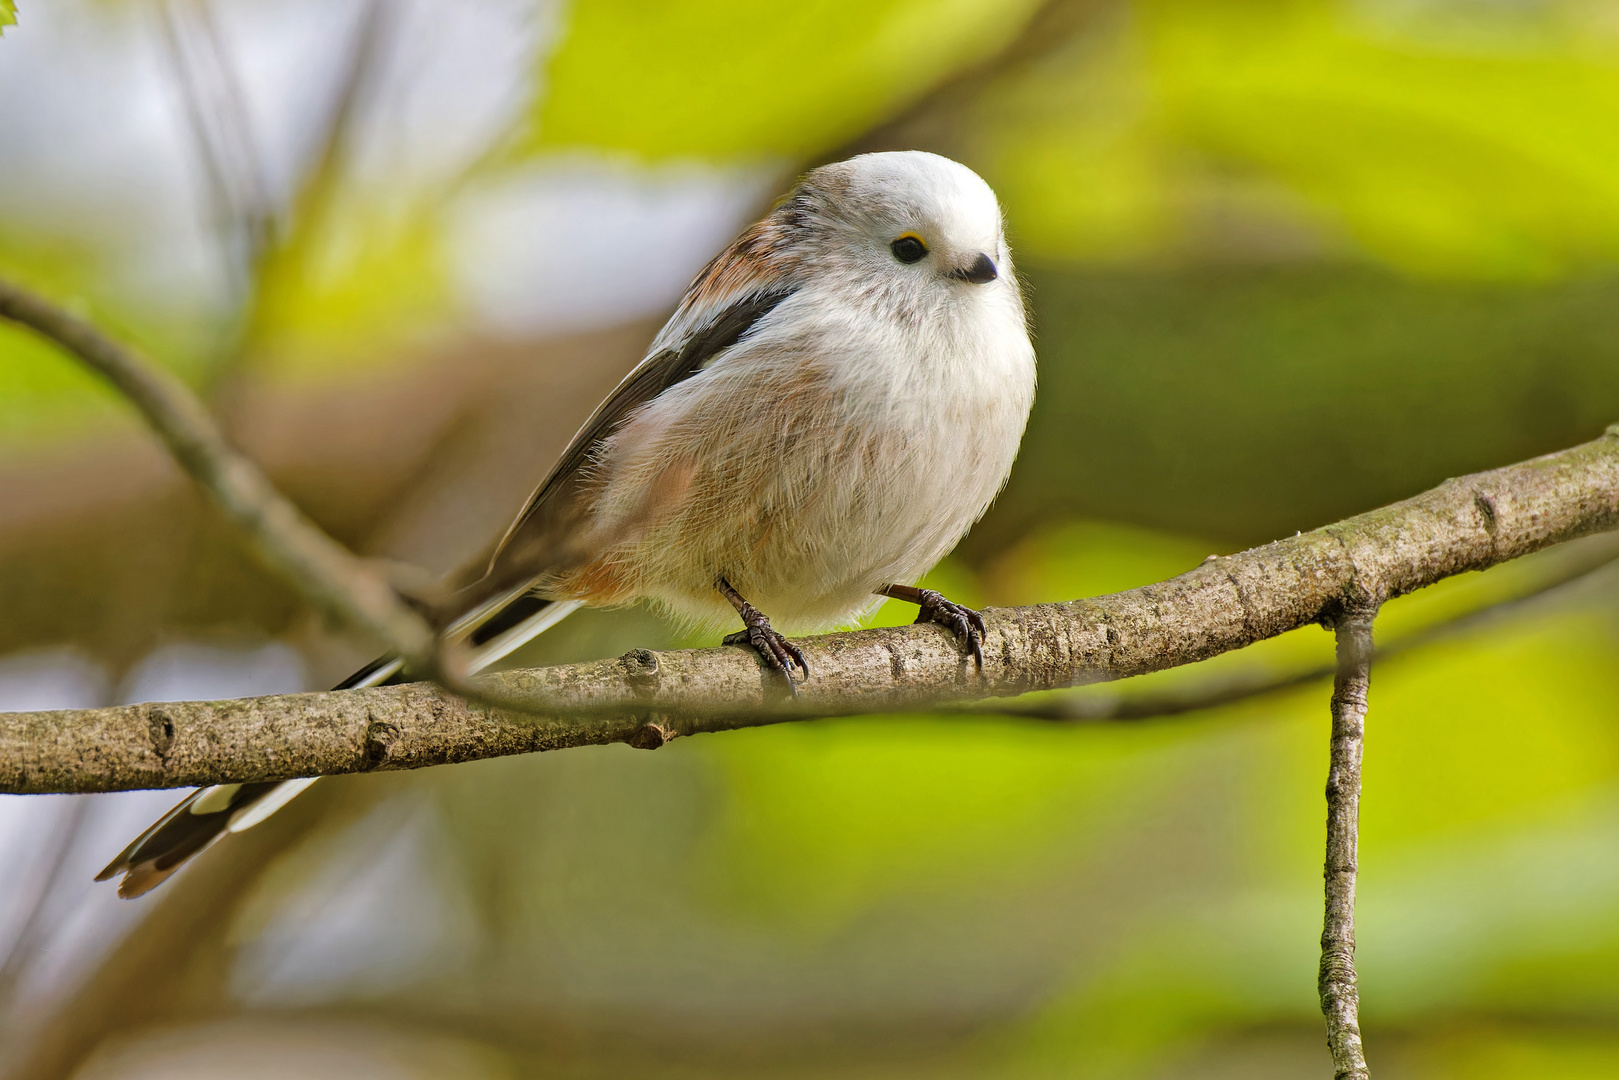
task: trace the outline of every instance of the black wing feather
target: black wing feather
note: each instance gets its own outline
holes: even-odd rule
[[[586,422],[506,534],[474,590],[488,596],[545,571],[544,556],[562,556],[567,549],[564,535],[574,521],[566,496],[578,491],[584,467],[594,451],[637,409],[665,391],[702,371],[724,350],[736,344],[793,292],[789,287],[750,292],[721,311],[713,320],[695,332],[677,349],[666,349],[648,358],[623,381]]]
[[[691,336],[679,350],[665,350],[648,359],[597,409],[521,513],[513,532],[543,504],[560,479],[576,474],[592,452],[634,409],[703,370],[718,353],[735,344],[790,294],[790,289],[749,294],[722,311],[711,324]]]

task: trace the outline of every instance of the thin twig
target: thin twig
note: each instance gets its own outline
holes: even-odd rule
[[[275,221],[264,165],[234,60],[222,39],[208,0],[188,0],[184,15],[179,8],[180,0],[161,0],[160,17],[168,60],[180,95],[212,203],[212,225],[224,235],[225,262],[242,297],[252,294],[261,257],[273,236]]]
[[[1331,702],[1332,719],[1330,765],[1326,793],[1328,809],[1325,867],[1325,906],[1318,988],[1336,1080],[1368,1080],[1358,1019],[1358,982],[1354,963],[1355,941],[1354,912],[1358,858],[1358,824],[1364,727],[1373,650],[1372,630],[1377,605],[1368,604],[1349,609],[1336,620],[1337,670]]]
[[[227,519],[237,526],[264,562],[317,608],[365,633],[385,649],[410,659],[415,670],[434,671],[436,641],[431,627],[402,601],[385,574],[340,546],[279,493],[253,462],[230,445],[198,397],[178,379],[76,316],[15,285],[0,280],[0,317],[27,327],[57,343],[105,378],[138,409],[180,464]]]
[[[253,462],[230,445],[203,403],[182,381],[83,320],[16,285],[0,280],[0,317],[21,324],[60,345],[114,385],[134,405],[220,512],[238,528],[267,566],[319,610],[367,634],[387,652],[405,658],[407,669],[419,677],[434,679],[453,692],[485,708],[521,712],[535,704],[507,693],[501,686],[467,679],[465,651],[439,638],[433,628],[400,598],[395,578],[423,590],[431,587],[412,567],[363,561],[330,537],[275,488]]]
[[[234,351],[239,357],[250,353],[255,343],[266,337],[274,290],[272,280],[281,275],[299,275],[311,242],[327,228],[363,120],[375,96],[376,83],[393,36],[396,5],[368,0],[351,34],[343,66],[320,124],[312,153],[289,202],[250,269],[253,287],[240,320],[239,340]]]
[[[959,124],[959,112],[978,101],[990,87],[1054,54],[1096,23],[1098,16],[1112,6],[1104,0],[1046,0],[1028,18],[1018,33],[1002,49],[970,66],[949,73],[892,116],[827,153],[822,160],[835,161],[866,152],[924,147],[941,150]]]
[[[18,931],[0,963],[0,1032],[14,1024],[18,1001],[17,992],[23,979],[64,917],[64,906],[58,901],[71,874],[74,886],[79,885],[79,871],[72,858],[78,853],[78,841],[83,831],[90,800],[74,799],[58,815],[42,848],[44,856],[38,860],[41,865],[30,867],[20,884],[32,890]]]

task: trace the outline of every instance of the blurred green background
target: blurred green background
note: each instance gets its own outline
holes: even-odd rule
[[[679,0],[488,0],[452,6],[405,0],[63,0],[24,4],[0,38],[0,271],[96,317],[203,390],[237,439],[331,532],[358,549],[446,571],[490,541],[602,393],[633,365],[690,274],[806,166],[866,149],[924,148],[966,161],[1000,192],[1036,319],[1042,389],[1009,489],[933,581],[969,604],[1024,604],[1116,591],[1490,467],[1594,438],[1619,414],[1619,12],[1602,0]],[[87,878],[171,800],[169,793],[0,800],[0,1068],[17,1077],[1329,1077],[1315,990],[1329,686],[1324,682],[1172,719],[1106,725],[962,715],[846,719],[691,738],[652,755],[618,746],[327,783],[135,906]],[[1596,1078],[1619,1072],[1619,575],[1602,571],[1393,657],[1374,674],[1365,768],[1359,954],[1367,1055],[1384,1078]],[[0,709],[233,695],[327,685],[367,658],[362,645],[321,623],[243,555],[120,402],[50,348],[0,326]],[[1561,571],[1562,551],[1395,601],[1379,625],[1385,643],[1537,588]],[[1103,697],[1308,669],[1331,658],[1330,635],[1311,628],[1196,668],[1082,693]],[[530,664],[672,643],[649,614],[583,612],[514,659]]]

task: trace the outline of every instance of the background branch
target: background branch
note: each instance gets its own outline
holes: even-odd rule
[[[266,336],[272,289],[265,286],[268,279],[298,275],[301,265],[309,260],[311,246],[328,233],[348,165],[356,151],[364,121],[385,64],[397,16],[396,5],[368,0],[351,32],[340,74],[316,132],[310,158],[274,231],[272,242],[261,248],[251,270],[255,282],[241,320],[239,353]]]
[[[404,604],[379,569],[348,552],[281,495],[253,462],[232,447],[200,400],[180,380],[76,316],[11,283],[0,281],[0,317],[24,326],[57,343],[110,382],[137,409],[221,513],[241,531],[260,558],[315,607],[365,632],[384,648],[409,658],[429,671],[435,645],[432,629]]]
[[[241,902],[276,864],[277,857],[295,846],[317,826],[332,827],[368,804],[370,793],[319,784],[264,825],[241,835],[240,842],[223,845],[166,889],[140,923],[111,949],[91,974],[43,1016],[32,1002],[23,1002],[1,1034],[9,1040],[8,1052],[16,1055],[6,1076],[34,1080],[54,1080],[74,1075],[86,1057],[115,1033],[228,1014],[241,1007],[230,986],[231,931]]]
[[[167,57],[206,184],[210,209],[210,225],[221,235],[224,261],[240,299],[254,292],[259,262],[275,231],[276,217],[259,142],[256,138],[236,63],[222,38],[209,0],[161,0],[159,11]]]
[[[4,1031],[19,1005],[19,988],[28,969],[35,963],[53,931],[60,926],[66,906],[60,902],[64,888],[69,886],[69,874],[78,879],[71,859],[83,831],[90,800],[73,800],[70,806],[52,825],[44,849],[51,853],[48,864],[41,867],[32,881],[19,882],[20,891],[32,893],[20,907],[23,913],[16,933],[0,964],[0,1033]]]
[[[1046,0],[1029,17],[1018,34],[1000,50],[976,64],[951,73],[895,115],[825,154],[820,160],[830,162],[863,153],[924,147],[942,151],[961,139],[962,114],[973,107],[992,86],[1048,58],[1093,28],[1111,5],[1102,0]]]

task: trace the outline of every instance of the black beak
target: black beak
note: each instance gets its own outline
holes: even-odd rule
[[[952,271],[952,276],[974,284],[984,284],[994,280],[998,277],[998,272],[995,264],[987,254],[980,253],[969,267]]]

